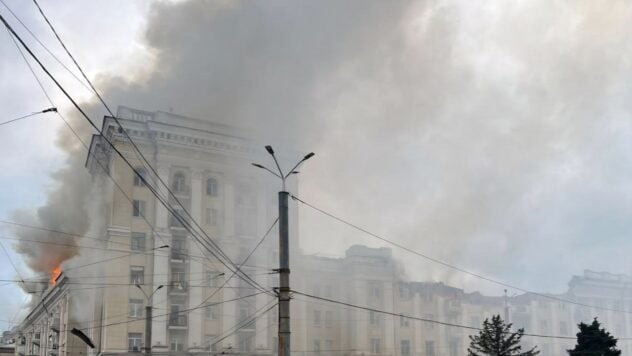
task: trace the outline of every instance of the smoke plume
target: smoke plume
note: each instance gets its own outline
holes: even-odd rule
[[[596,2],[566,1],[493,2],[483,5],[458,1],[344,1],[186,2],[153,4],[144,40],[155,57],[150,74],[101,77],[97,84],[110,104],[165,111],[246,127],[257,134],[257,141],[318,153],[303,170],[300,195],[324,208],[421,251],[493,276],[543,288],[557,287],[573,273],[585,267],[626,272],[617,258],[599,262],[581,245],[598,234],[608,235],[602,253],[617,253],[610,248],[630,232],[628,194],[632,163],[629,156],[629,102],[630,8],[621,1],[604,6]],[[80,233],[88,228],[85,208],[88,185],[83,162],[86,152],[70,147],[68,167],[52,178],[59,183],[35,217],[45,225]],[[302,247],[311,252],[339,253],[352,243],[371,243],[366,237],[305,209],[301,211]],[[402,254],[411,275],[468,284],[471,280]],[[19,246],[33,268],[40,271],[79,253],[76,249],[58,249],[53,257]],[[541,281],[551,263],[564,266],[558,275]],[[583,228],[583,224],[603,227],[594,231]],[[575,249],[576,253],[569,257],[563,252]]]

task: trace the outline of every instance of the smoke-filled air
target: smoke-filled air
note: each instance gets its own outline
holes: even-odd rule
[[[21,144],[0,167],[19,172],[3,180],[7,205],[0,210],[7,261],[2,266],[9,287],[22,289],[12,311],[0,311],[16,353],[44,355],[54,348],[67,355],[111,355],[132,352],[211,354],[230,352],[247,355],[387,355],[391,356],[585,355],[576,332],[595,332],[594,317],[615,337],[622,352],[632,351],[632,276],[629,258],[632,204],[631,84],[632,72],[632,6],[624,1],[463,1],[441,0],[381,1],[161,1],[119,5],[72,3],[63,11],[56,2],[40,0],[31,5],[7,0],[0,13],[17,32],[0,36],[1,92],[7,120],[49,103],[28,105],[30,96],[43,97],[13,40],[21,35],[100,131],[91,126],[20,44],[20,48],[66,123],[47,112],[59,125],[46,123],[50,155],[44,172],[16,162],[35,157],[44,133],[29,137],[29,129],[46,119],[31,118],[0,126],[0,135]],[[485,323],[514,324],[495,340],[517,331],[524,353],[485,353]],[[283,224],[289,223],[290,302],[284,299]],[[79,79],[73,78],[21,26],[10,10],[27,24]],[[291,307],[291,346],[284,345],[281,319],[286,301]],[[47,17],[90,80],[84,78],[41,16]],[[288,190],[288,219],[279,219],[278,190]],[[144,312],[153,302],[153,336],[148,341]],[[21,203],[12,191],[34,191],[40,198]],[[11,88],[11,64],[21,72],[20,90]],[[110,47],[126,52],[96,59]],[[69,330],[74,327],[82,331],[95,348]],[[286,188],[276,176],[279,169],[288,174]],[[127,24],[112,32],[118,15]],[[63,325],[50,333],[53,318]],[[294,175],[290,169],[303,158]],[[93,84],[103,102],[88,87]],[[38,174],[37,180],[19,178]]]

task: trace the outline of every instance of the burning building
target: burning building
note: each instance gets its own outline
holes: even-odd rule
[[[134,154],[125,134],[112,117],[103,118],[103,136],[94,136],[87,161],[88,169],[103,182],[110,182],[104,194],[108,197],[103,235],[107,248],[118,249],[127,244],[131,253],[125,257],[100,265],[99,275],[110,284],[100,295],[103,318],[91,336],[103,354],[118,354],[129,351],[139,351],[144,347],[145,305],[153,303],[152,334],[152,352],[157,353],[179,352],[200,353],[228,348],[248,352],[273,353],[276,316],[272,312],[247,321],[275,299],[236,277],[231,279],[231,269],[214,257],[223,252],[233,261],[248,261],[240,268],[268,290],[276,284],[276,275],[270,273],[278,261],[276,238],[269,238],[248,257],[277,216],[276,194],[277,182],[271,181],[250,166],[250,162],[261,154],[262,147],[243,137],[244,132],[227,126],[162,112],[153,113],[121,107],[117,114],[119,122],[150,163],[151,167],[142,165],[142,158]],[[135,174],[107,143],[106,138],[138,168]],[[153,194],[151,187],[157,187],[158,193],[173,210],[169,210]],[[156,180],[153,169],[157,172],[159,180],[166,183],[171,192],[167,193]],[[198,237],[192,235],[187,223],[197,224]],[[221,247],[221,253],[208,246],[216,243]]]
[[[122,107],[116,112],[123,130],[113,118],[105,117],[102,125],[104,136],[94,135],[86,164],[100,188],[100,212],[96,250],[81,252],[87,263],[51,271],[52,283],[16,331],[16,353],[20,355],[120,355],[138,353],[145,348],[146,307],[152,304],[152,353],[159,355],[208,354],[275,355],[277,315],[273,296],[259,291],[253,284],[231,275],[233,270],[212,246],[213,242],[258,285],[270,291],[278,285],[277,229],[272,228],[267,239],[262,239],[278,215],[276,200],[277,183],[249,167],[262,149],[234,128],[163,112],[149,112]],[[471,293],[441,283],[403,281],[400,268],[388,249],[351,246],[343,257],[334,258],[300,255],[296,239],[292,243],[292,288],[315,296],[451,324],[478,327],[485,318],[495,314],[504,315],[528,333],[573,337],[575,324],[596,316],[620,338],[632,334],[632,320],[629,315],[589,308],[585,305],[607,306],[613,309],[629,309],[632,305],[629,277],[587,271],[584,276],[573,278],[568,292],[556,297],[578,302],[571,304],[528,294],[503,298]],[[318,301],[298,294],[292,300],[292,347],[296,355],[456,356],[466,354],[469,330]],[[527,343],[539,345],[545,354],[564,354],[572,340],[530,338]],[[128,134],[173,194],[167,194],[158,181],[129,144]],[[77,327],[94,343],[94,349],[68,330]],[[297,237],[296,209],[290,209],[291,236]],[[111,149],[109,140],[136,169],[137,174]],[[196,237],[186,226],[187,222],[198,223]],[[631,351],[628,344],[620,346],[625,353]],[[167,209],[156,195],[174,209]]]
[[[86,326],[78,324],[72,311],[78,295],[71,292],[69,279],[59,272],[50,282],[49,288],[43,291],[37,303],[14,332],[16,355],[44,355],[48,356],[67,355],[77,355],[86,354],[86,345],[70,333],[72,328]]]

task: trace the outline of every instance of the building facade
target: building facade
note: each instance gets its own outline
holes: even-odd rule
[[[152,353],[159,355],[277,355],[275,297],[232,275],[235,268],[220,262],[215,244],[259,285],[270,291],[278,285],[278,231],[275,227],[263,238],[278,215],[277,200],[278,183],[250,166],[251,162],[267,160],[260,146],[232,127],[161,112],[150,112],[120,107],[117,113],[120,123],[173,195],[166,191],[139,157],[113,118],[103,118],[103,136],[94,136],[86,164],[95,179],[99,217],[99,255],[94,255],[94,265],[70,272],[71,266],[49,290],[16,330],[16,355],[117,355],[140,353],[144,347],[146,306],[152,305]],[[572,347],[576,324],[597,317],[616,336],[632,335],[630,314],[589,308],[583,305],[606,306],[614,310],[632,310],[630,277],[588,271],[572,279],[567,293],[549,298],[528,294],[510,297],[492,297],[433,282],[405,282],[390,249],[351,246],[341,258],[328,258],[299,254],[297,240],[291,240],[292,289],[326,299],[321,300],[294,293],[292,301],[292,348],[295,355],[465,356],[471,330],[376,312],[383,311],[453,324],[476,327],[496,313],[505,316],[528,333],[569,337],[570,339],[524,337],[526,345],[538,345],[545,355],[565,355],[565,349]],[[93,350],[67,331],[75,326],[83,331],[96,346]],[[106,142],[110,141],[141,174],[137,176]],[[291,209],[290,224],[292,238],[297,237],[297,209]],[[175,210],[171,214],[155,196],[153,190]],[[359,309],[325,301],[340,301],[374,310]],[[195,236],[182,224],[194,224]],[[631,352],[630,345],[622,342],[624,353]],[[70,285],[90,285],[80,291]],[[554,299],[575,300],[575,305]],[[295,192],[296,184],[288,189]]]

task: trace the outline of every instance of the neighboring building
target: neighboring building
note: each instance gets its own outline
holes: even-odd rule
[[[142,180],[112,151],[104,137],[94,135],[86,165],[96,180],[95,211],[103,211],[99,247],[111,251],[95,259],[96,263],[79,274],[66,272],[50,287],[14,333],[17,355],[122,355],[139,353],[144,346],[146,295],[153,293],[152,350],[155,355],[277,355],[276,308],[248,323],[252,317],[274,303],[274,297],[264,294],[248,297],[258,291],[237,277],[227,281],[232,273],[202,246],[210,241],[197,241],[157,200]],[[232,127],[161,112],[149,112],[120,107],[116,116],[152,165],[178,198],[167,198],[182,219],[186,208],[203,231],[237,264],[245,260],[278,215],[277,200],[278,183],[250,166],[250,162],[264,160],[261,147]],[[578,321],[588,321],[597,314],[608,330],[621,337],[632,334],[632,321],[627,313],[604,312],[529,294],[506,298],[483,296],[439,283],[402,281],[400,269],[389,248],[350,247],[343,258],[328,258],[299,254],[297,240],[292,240],[292,289],[329,299],[429,320],[477,327],[492,314],[509,315],[509,320],[530,333],[573,337]],[[295,293],[292,302],[292,347],[294,355],[465,356],[471,331],[319,301]],[[550,297],[574,300],[578,303],[632,310],[631,277],[586,271],[583,277],[574,277],[566,294]],[[274,270],[278,266],[278,230],[273,229],[242,269],[268,290],[279,284]],[[102,124],[104,135],[137,167],[143,166],[112,118],[106,116]],[[539,345],[545,356],[563,355],[573,341],[525,337],[525,342]],[[74,327],[84,331],[96,347],[91,349],[68,331]],[[290,221],[291,237],[297,238],[297,209],[291,209]],[[67,288],[74,284],[95,284],[85,288]],[[621,343],[624,354],[632,352],[627,343]],[[115,186],[106,175],[110,174],[119,186]]]
[[[74,355],[85,354],[86,350],[85,344],[81,340],[70,334],[73,327],[82,327],[75,322],[72,310],[75,305],[79,303],[74,294],[68,291],[68,279],[62,273],[44,293],[36,304],[19,326],[14,335],[15,340],[14,349],[16,355]]]

